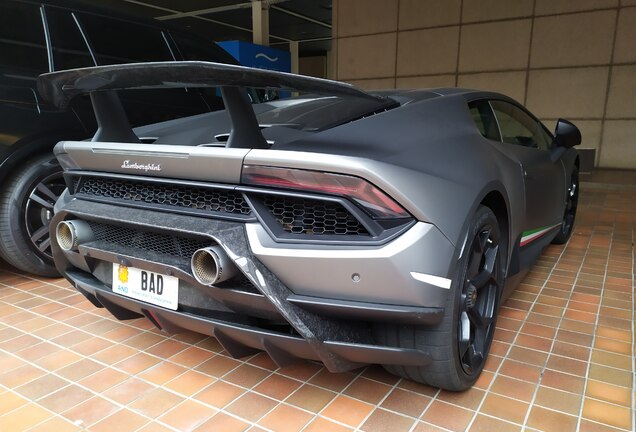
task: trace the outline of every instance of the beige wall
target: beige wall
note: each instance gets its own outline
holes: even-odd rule
[[[600,167],[636,168],[636,0],[333,0],[334,40],[330,72],[335,78],[353,83],[366,89],[456,86],[500,91],[522,102],[552,128],[559,116],[575,121],[584,134],[582,148],[597,148],[596,163]]]
[[[304,75],[312,76],[320,78],[327,78],[327,60],[326,56],[310,56],[306,57],[299,57],[299,74]]]

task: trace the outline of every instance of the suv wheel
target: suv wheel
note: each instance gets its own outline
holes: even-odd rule
[[[53,263],[51,252],[49,232],[49,226],[53,213],[53,207],[57,199],[66,188],[60,167],[56,160],[51,153],[43,155],[28,161],[8,178],[3,189],[0,193],[0,255],[10,264],[24,271],[42,276],[47,276],[51,277],[59,275]]]

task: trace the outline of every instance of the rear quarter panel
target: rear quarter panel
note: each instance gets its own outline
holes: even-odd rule
[[[316,135],[277,148],[286,152],[251,151],[246,158],[246,163],[270,164],[342,172],[364,177],[391,195],[418,219],[435,224],[454,245],[461,245],[467,231],[467,221],[490,191],[498,191],[505,200],[511,225],[511,234],[518,231],[525,208],[523,180],[519,162],[505,152],[504,148],[482,137],[475,126],[468,110],[466,101],[461,95],[441,97],[417,102],[315,134]],[[333,163],[333,154],[355,158],[350,161]],[[293,155],[290,151],[303,151],[303,155]]]

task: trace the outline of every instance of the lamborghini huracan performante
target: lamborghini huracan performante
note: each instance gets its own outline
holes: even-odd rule
[[[501,94],[461,89],[397,90],[368,93],[344,83],[289,74],[204,62],[172,62],[104,66],[44,74],[37,81],[41,95],[62,108],[75,96],[89,92],[100,127],[91,141],[61,141],[54,151],[64,171],[67,190],[57,202],[51,226],[52,249],[57,269],[96,306],[106,308],[120,320],[143,316],[168,333],[189,330],[215,336],[230,355],[240,357],[264,350],[280,367],[301,358],[320,361],[332,372],[346,371],[367,364],[380,364],[397,375],[450,390],[470,388],[482,371],[492,340],[499,306],[548,243],[566,243],[572,232],[578,201],[578,156],[573,147],[582,141],[577,127],[565,120],[558,120],[554,135],[517,102]],[[117,97],[120,89],[216,86],[224,101],[224,110],[132,129]],[[292,98],[251,105],[245,94],[248,87],[292,91]]]

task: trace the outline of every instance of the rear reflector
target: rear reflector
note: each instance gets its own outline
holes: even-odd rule
[[[243,165],[241,182],[245,184],[296,190],[341,196],[351,199],[365,209],[374,219],[399,218],[410,217],[408,213],[397,203],[383,192],[370,183],[358,177],[316,171],[260,166]]]

